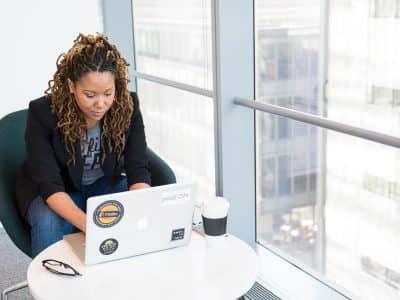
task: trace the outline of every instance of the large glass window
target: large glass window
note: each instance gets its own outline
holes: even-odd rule
[[[400,299],[400,263],[398,251],[400,247],[399,233],[400,223],[400,175],[398,171],[400,164],[400,154],[398,149],[346,135],[306,125],[307,135],[301,138],[293,136],[285,141],[270,141],[268,134],[259,127],[257,138],[268,142],[258,144],[258,155],[262,157],[257,166],[260,171],[257,180],[257,238],[258,242],[281,256],[320,277],[341,287],[362,299]],[[294,127],[297,122],[288,121],[290,127]],[[304,139],[303,146],[296,143],[300,139]]]
[[[400,191],[398,165],[400,154],[398,149],[264,113],[256,113],[257,174],[257,241],[261,244],[326,281],[331,282],[361,299],[398,299],[400,295],[400,243],[398,239],[400,224]],[[311,0],[295,1],[255,0],[256,72],[256,100],[322,116],[344,123],[400,137],[399,91],[400,85],[398,73],[400,62],[397,54],[400,46],[396,37],[400,32],[397,22],[397,1],[328,1]]]
[[[143,80],[138,80],[138,91],[140,99],[148,145],[163,157],[174,171],[178,182],[190,180],[197,183],[197,200],[200,202],[215,195],[214,139],[213,118],[213,99]]]
[[[214,99],[164,85],[164,79],[175,82],[175,87],[184,84],[187,89],[191,86],[212,92],[211,30],[211,0],[133,0],[132,5],[134,26],[135,60],[136,70],[139,74],[137,80],[137,88],[141,103],[149,146],[155,150],[173,169],[179,182],[194,181],[197,185],[197,199],[198,203],[215,195],[214,121]],[[153,76],[152,82],[141,79],[141,74]],[[196,210],[195,221],[200,221],[198,209]]]
[[[211,28],[211,13],[210,0],[136,0],[132,2],[133,6],[135,46],[136,52],[136,71],[207,89],[212,91]]]
[[[400,122],[398,93],[400,85],[398,73],[400,62],[398,55],[400,47],[397,36],[400,30],[397,12],[400,8],[398,1],[380,0],[358,2],[357,0],[339,1],[305,0],[301,1],[289,0],[282,1],[266,0],[255,0],[256,58],[256,90],[257,100],[275,104],[326,117],[335,121],[400,137],[400,131],[395,124]],[[292,98],[284,105],[275,99],[280,97]],[[386,122],[375,122],[376,118],[383,118]],[[328,5],[326,10],[321,8],[321,4]],[[322,10],[327,15],[321,15]]]

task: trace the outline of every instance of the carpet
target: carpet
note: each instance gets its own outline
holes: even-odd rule
[[[31,259],[27,256],[14,245],[3,228],[0,227],[0,290],[3,291],[4,289],[22,281],[26,280],[26,273]],[[8,298],[10,300],[20,299],[21,300],[31,300],[34,298],[30,295],[28,287],[11,293]]]

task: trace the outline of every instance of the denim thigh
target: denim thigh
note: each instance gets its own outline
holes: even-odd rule
[[[31,225],[32,256],[34,257],[50,245],[62,239],[64,234],[68,234],[78,231],[77,228],[53,211],[39,195],[32,202],[29,206],[26,215],[26,221]],[[92,184],[87,186],[82,186],[82,192],[70,193],[69,195],[76,205],[81,209],[86,212],[86,202],[88,197],[106,194],[127,191],[127,180],[123,179],[115,185],[110,185],[103,176]]]
[[[39,195],[31,203],[28,208],[26,215],[26,219],[31,228],[31,244],[32,256],[34,257],[50,245],[62,239],[64,234],[68,234],[77,231],[77,228],[53,211]],[[84,203],[86,202],[82,194],[70,194],[73,201],[82,209]]]

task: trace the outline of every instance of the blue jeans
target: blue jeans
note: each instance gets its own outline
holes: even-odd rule
[[[29,206],[26,215],[26,219],[31,227],[32,253],[32,257],[34,257],[47,247],[63,238],[63,235],[79,231],[77,228],[57,214],[50,208],[40,196],[37,196]],[[106,179],[102,177],[90,185],[82,186],[81,192],[68,194],[77,206],[86,212],[86,202],[89,197],[106,194],[127,191],[127,182],[125,178],[117,184],[113,186],[107,183]]]

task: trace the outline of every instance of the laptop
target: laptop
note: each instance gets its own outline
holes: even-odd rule
[[[86,234],[80,233],[65,235],[64,239],[71,247],[74,252],[84,264],[89,265],[153,252],[187,245],[191,241],[192,223],[195,203],[194,194],[194,183],[187,184],[179,183],[144,189],[91,197],[87,202]]]

